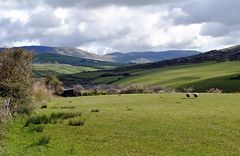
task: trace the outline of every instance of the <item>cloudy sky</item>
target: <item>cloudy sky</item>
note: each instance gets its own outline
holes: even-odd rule
[[[204,51],[220,48],[240,43],[240,0],[140,0],[0,0],[0,46],[9,47],[13,46],[34,45],[56,46],[67,47],[75,47],[87,50],[94,53],[103,54],[115,51],[127,52],[130,51],[143,51],[152,50],[157,51],[175,49],[192,49]]]

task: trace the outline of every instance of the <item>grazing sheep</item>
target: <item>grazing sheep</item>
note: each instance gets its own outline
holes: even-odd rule
[[[190,93],[186,93],[186,97],[190,98],[191,96],[191,94]]]
[[[193,95],[195,98],[199,97],[199,94],[198,93],[194,93]]]

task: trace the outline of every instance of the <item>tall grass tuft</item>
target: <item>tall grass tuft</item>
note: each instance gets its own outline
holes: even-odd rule
[[[91,112],[100,112],[99,109],[92,109]]]
[[[69,119],[69,125],[72,126],[83,126],[85,122],[85,121],[80,119],[76,120],[75,118],[75,120],[71,119],[70,121]]]
[[[47,145],[50,141],[50,136],[45,136],[45,135],[41,137],[37,140],[36,145],[38,146],[42,146]]]
[[[24,127],[27,127],[31,124],[37,125],[41,124],[45,124],[49,123],[49,119],[46,115],[42,115],[40,116],[35,116],[29,117],[25,123]]]
[[[81,113],[76,113],[68,112],[66,113],[60,112],[58,113],[52,113],[49,118],[50,118],[50,120],[65,119],[71,118],[79,116],[81,116]]]
[[[42,125],[32,125],[30,126],[29,127],[29,131],[31,132],[35,132],[42,133],[44,129],[44,126]]]
[[[54,124],[58,122],[58,120],[63,120],[75,117],[81,116],[81,113],[77,113],[69,112],[66,113],[60,112],[58,113],[53,113],[49,116],[44,115],[36,116],[29,117],[26,121],[24,127],[27,127],[32,124],[34,125],[45,124],[52,123]]]

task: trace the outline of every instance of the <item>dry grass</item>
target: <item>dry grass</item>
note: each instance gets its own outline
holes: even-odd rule
[[[47,89],[46,85],[45,85],[41,82],[37,82],[33,84],[33,96],[35,100],[40,102],[46,100],[47,100],[53,97],[52,92]]]

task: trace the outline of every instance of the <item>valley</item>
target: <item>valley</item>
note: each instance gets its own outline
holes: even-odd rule
[[[106,0],[2,0],[0,4],[0,156],[236,156],[240,155],[240,4],[240,0]]]

